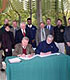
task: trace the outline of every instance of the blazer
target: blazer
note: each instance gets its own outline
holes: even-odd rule
[[[15,45],[15,50],[13,52],[13,56],[16,56],[20,54],[23,54],[23,49],[21,43]],[[34,53],[34,49],[33,51],[31,44],[28,44],[26,48],[26,53],[29,54]]]
[[[15,39],[15,33],[16,35],[14,28],[11,28],[10,31],[13,32],[13,33]],[[20,27],[18,27],[17,26],[16,31],[20,29]]]
[[[54,35],[54,28],[51,24],[51,27],[49,31],[50,31],[50,34]],[[47,30],[47,25],[45,27]]]
[[[65,28],[64,37],[64,41],[66,42],[70,42],[70,26],[68,26]]]
[[[15,44],[20,43],[21,43],[23,37],[24,37],[22,33],[21,29],[20,29],[16,31],[15,38]]]
[[[41,41],[41,28],[39,28],[38,30],[37,28],[36,35],[36,44],[38,47],[38,45]],[[50,33],[48,29],[44,28],[45,30],[46,37],[48,37],[46,36],[50,34]]]

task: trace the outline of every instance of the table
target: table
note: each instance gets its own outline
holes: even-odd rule
[[[62,54],[58,55],[54,55],[46,57],[41,57],[43,58],[39,57],[36,57],[30,60],[22,60],[22,62],[16,63],[11,63],[13,64],[9,63],[8,59],[12,58],[14,57],[10,57],[6,58],[6,62],[7,66],[6,71],[7,76],[7,80],[70,80],[70,56],[64,55],[65,54]]]

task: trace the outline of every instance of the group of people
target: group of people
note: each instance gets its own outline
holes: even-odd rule
[[[0,30],[0,56],[2,59],[0,61],[1,64],[2,60],[5,60],[6,57],[14,55],[12,56],[20,56],[25,57],[23,56],[28,55],[30,57],[36,54],[45,55],[46,55],[59,52],[62,53],[67,53],[65,54],[70,55],[70,36],[69,38],[70,34],[70,18],[68,19],[68,23],[69,25],[67,27],[62,25],[62,20],[60,19],[57,20],[57,23],[55,27],[53,25],[52,27],[51,21],[50,17],[49,19],[48,17],[46,21],[47,25],[44,24],[44,22],[41,22],[39,27],[38,28],[32,24],[32,22],[31,18],[28,18],[27,21],[27,25],[25,22],[21,22],[19,27],[18,28],[18,23],[15,19],[12,23],[12,27],[9,23],[9,20],[7,19],[5,19],[3,27]]]

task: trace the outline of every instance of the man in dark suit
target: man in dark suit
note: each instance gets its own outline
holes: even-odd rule
[[[58,49],[53,41],[53,36],[52,35],[48,35],[46,40],[41,42],[40,44],[39,42],[39,44],[35,51],[36,54],[42,54],[40,55],[45,54],[50,54],[58,52]]]
[[[54,28],[51,24],[51,19],[49,18],[47,18],[46,23],[47,21],[47,25],[44,27],[50,31],[50,34],[54,35]]]
[[[49,35],[50,34],[48,29],[45,28],[45,24],[42,22],[40,23],[40,27],[41,28],[37,29],[36,34],[36,43],[38,47],[38,44],[42,41],[46,40],[47,35]]]
[[[66,54],[70,56],[70,18],[68,18],[68,25],[65,29],[64,36],[65,46],[66,50]]]
[[[31,18],[28,18],[27,21],[28,24],[26,26],[27,37],[29,38],[29,42],[32,46],[34,49],[36,46],[36,38],[35,40],[36,34],[36,30],[37,30],[36,26],[32,25],[32,23]]]
[[[16,30],[15,39],[15,43],[18,44],[16,43],[21,43],[22,38],[26,36],[26,26],[25,22],[22,22],[20,25],[21,30],[20,28],[17,32]]]

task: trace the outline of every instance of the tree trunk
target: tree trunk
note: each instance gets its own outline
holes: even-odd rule
[[[37,23],[39,28],[40,22],[42,22],[42,10],[41,6],[42,8],[41,4],[41,0],[37,0]]]
[[[61,0],[61,4],[62,8],[61,6],[62,10],[63,17],[64,23],[64,25],[67,26],[67,22],[66,17],[64,11],[64,9],[63,0]]]
[[[2,0],[2,8],[0,9],[0,13],[4,11],[6,8],[7,2],[8,4],[8,0]]]
[[[30,10],[30,17],[32,20],[32,0],[29,0]]]
[[[57,19],[59,18],[58,12],[59,14],[59,10],[58,3],[59,5],[59,0],[55,0],[55,23],[57,23]]]
[[[19,14],[19,25],[20,27],[21,20],[21,16]]]

